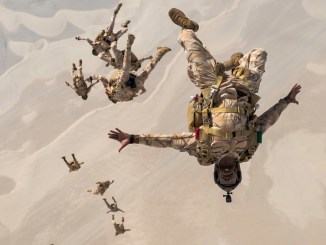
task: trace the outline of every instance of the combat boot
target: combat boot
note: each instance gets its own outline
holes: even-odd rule
[[[173,9],[170,9],[168,14],[169,14],[170,19],[177,25],[181,27],[186,29],[190,29],[194,31],[194,32],[198,31],[199,27],[199,26],[195,21],[191,20],[188,18],[186,16],[181,10],[175,8],[171,8]]]
[[[228,60],[223,63],[225,68],[225,71],[227,71],[231,70],[236,67],[239,66],[239,61],[244,55],[242,53],[238,52],[236,53],[235,53],[231,56],[230,60]]]
[[[131,49],[132,44],[134,43],[135,37],[134,35],[130,34],[128,34],[127,44],[127,48]]]
[[[121,27],[127,28],[130,22],[130,20],[128,20],[126,21],[121,24]]]
[[[155,58],[157,61],[161,61],[160,60],[167,52],[171,51],[171,49],[167,47],[158,47],[157,50]]]
[[[72,70],[75,71],[77,70],[76,66],[73,62],[72,66]]]
[[[115,16],[117,14],[118,14],[119,11],[122,6],[122,2],[121,4],[120,2],[114,11]]]

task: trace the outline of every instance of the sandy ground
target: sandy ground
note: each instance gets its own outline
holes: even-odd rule
[[[129,31],[136,35],[134,51],[139,57],[154,54],[157,46],[168,46],[173,49],[159,64],[145,85],[148,92],[131,102],[113,105],[108,101],[101,86],[95,87],[87,101],[83,101],[64,85],[64,80],[70,81],[70,64],[83,58],[85,75],[96,73],[106,75],[111,71],[96,57],[92,56],[90,48],[86,43],[74,41],[76,35],[94,36],[107,25],[117,1],[11,0],[0,0],[0,136],[0,244],[7,245],[36,244],[88,245],[119,244],[219,244],[223,245],[244,244],[326,244],[326,118],[325,114],[326,70],[326,3],[322,0],[262,0],[202,0],[198,1],[146,0],[124,0],[116,25],[127,19],[131,20]],[[290,105],[280,119],[264,136],[264,141],[251,162],[242,164],[243,181],[233,194],[233,202],[228,205],[213,180],[213,167],[200,167],[194,158],[171,149],[155,149],[137,145],[129,146],[122,153],[117,152],[118,144],[107,139],[107,131],[116,127],[132,133],[169,133],[186,131],[186,110],[189,99],[197,90],[187,77],[185,55],[176,40],[179,29],[169,19],[167,13],[171,7],[180,8],[201,25],[198,35],[218,61],[224,61],[235,51],[246,52],[259,46],[268,50],[268,60],[259,95],[262,97],[258,114],[263,112],[288,93],[294,83],[300,83],[303,88],[299,96],[300,106]],[[121,209],[125,210],[125,226],[132,230],[116,238],[103,198],[110,200],[112,195],[116,198]],[[113,179],[114,183],[103,197],[92,195],[85,190],[95,186],[95,181]],[[69,173],[61,158],[64,154],[69,159],[72,152],[85,163],[78,172]],[[126,41],[126,36],[118,42],[122,49]],[[116,213],[116,220],[121,220],[121,213]]]

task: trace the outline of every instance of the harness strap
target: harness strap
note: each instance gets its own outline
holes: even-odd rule
[[[212,84],[212,86],[207,88],[201,89],[201,92],[204,97],[204,98],[208,98],[210,95],[212,91],[213,90],[217,90],[215,91],[219,90],[219,88],[223,80],[223,76],[217,76],[213,86]]]
[[[203,128],[204,133],[210,135],[228,140],[229,139],[243,137],[247,137],[253,133],[255,131],[251,130],[253,129],[228,132],[221,131],[220,129],[213,127],[207,129]]]
[[[211,109],[211,112],[214,113],[237,113],[243,115],[248,115],[248,111],[244,108],[238,107],[215,107]]]

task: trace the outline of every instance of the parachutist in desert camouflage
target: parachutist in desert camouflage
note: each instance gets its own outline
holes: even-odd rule
[[[156,134],[145,134],[133,135],[125,133],[118,129],[109,131],[109,138],[119,141],[121,144],[120,151],[126,146],[133,143],[140,144],[152,147],[165,148],[173,148],[181,152],[185,152],[197,158],[199,164],[207,166],[215,163],[214,177],[215,183],[222,189],[228,192],[228,194],[240,184],[242,178],[240,164],[251,159],[261,142],[262,136],[279,118],[284,109],[291,103],[298,103],[295,96],[300,92],[301,86],[296,84],[287,96],[282,99],[272,107],[254,120],[253,124],[253,128],[229,132],[217,131],[215,135],[209,135],[204,139],[202,134],[198,137],[197,133],[182,133],[166,135]]]
[[[66,159],[64,155],[62,158],[68,167],[69,168],[69,172],[76,171],[79,169],[80,169],[81,165],[85,163],[83,162],[78,162],[74,154],[72,154],[73,161],[69,162]]]
[[[125,229],[124,224],[124,217],[122,217],[121,224],[116,223],[114,217],[114,215],[112,215],[112,222],[116,231],[115,236],[120,235],[118,234],[122,234],[127,231],[130,231],[130,229]]]
[[[188,76],[195,85],[201,89],[201,95],[194,98],[189,107],[188,122],[190,133],[185,133],[169,135],[129,135],[118,129],[109,133],[110,138],[117,140],[122,144],[119,151],[132,142],[153,147],[170,147],[189,154],[196,157],[199,163],[204,166],[215,164],[214,179],[216,184],[227,192],[227,202],[231,200],[229,195],[231,191],[237,187],[241,181],[241,171],[239,163],[250,160],[262,139],[262,134],[277,121],[285,108],[291,103],[298,103],[295,96],[300,92],[301,86],[296,84],[291,90],[289,94],[260,116],[256,116],[257,102],[259,98],[257,94],[264,70],[267,54],[263,49],[255,49],[243,56],[239,53],[231,56],[231,60],[223,63],[218,63],[204,46],[195,34],[199,27],[197,23],[187,18],[183,12],[177,9],[171,9],[168,14],[174,23],[182,27],[178,40],[181,45],[185,50],[188,62]],[[228,76],[223,72],[232,68],[232,76]]]
[[[109,188],[112,183],[114,183],[114,180],[110,181],[109,179],[108,181],[98,182],[96,182],[96,186],[97,185],[96,189],[90,189],[86,191],[89,192],[90,192],[95,195],[99,195],[97,194],[103,195],[108,188]]]
[[[112,212],[116,212],[121,211],[119,212],[124,212],[123,210],[119,209],[116,201],[114,197],[112,197],[113,203],[111,204],[105,199],[107,198],[103,198],[104,201],[107,206],[107,207],[111,210],[107,211],[107,213]]]
[[[79,60],[79,65],[77,69],[76,66],[73,62],[72,66],[71,77],[73,81],[73,85],[72,85],[65,81],[66,85],[73,89],[76,93],[77,95],[82,97],[83,100],[87,100],[88,96],[88,94],[91,90],[92,87],[100,81],[98,80],[93,83],[93,78],[91,77],[84,79],[83,73],[82,70],[82,60]],[[90,84],[91,85],[87,85],[86,82],[89,82]],[[77,71],[77,74],[74,73]]]
[[[103,60],[108,63],[110,63],[112,58],[112,56],[110,52],[112,42],[117,42],[118,39],[128,31],[127,27],[130,22],[129,20],[125,21],[121,26],[124,28],[116,33],[113,32],[116,17],[122,5],[123,4],[119,3],[114,11],[114,13],[111,19],[110,23],[106,29],[101,31],[96,37],[93,41],[90,38],[78,36],[74,38],[77,40],[84,40],[88,42],[88,44],[90,44],[92,48],[92,53],[94,56],[98,56]]]
[[[134,71],[131,70],[132,65],[131,62],[131,47],[135,39],[134,35],[130,34],[128,36],[127,45],[124,54],[123,60],[123,64],[121,69],[114,70],[109,80],[102,76],[93,76],[93,78],[102,81],[105,88],[105,91],[109,99],[114,103],[125,101],[129,101],[138,95],[138,93],[142,94],[146,92],[146,89],[144,88],[144,84],[147,79],[149,75],[153,70],[157,64],[165,54],[172,49],[165,47],[161,47],[157,48],[156,55],[151,59],[149,64],[145,67],[139,75]]]

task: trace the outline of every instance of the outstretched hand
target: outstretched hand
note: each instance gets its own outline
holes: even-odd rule
[[[301,88],[301,85],[295,84],[288,95],[283,99],[289,104],[292,103],[300,104],[299,103],[296,99],[296,95],[300,92]]]
[[[130,135],[124,132],[117,128],[116,127],[116,131],[112,130],[108,133],[109,138],[119,141],[121,144],[120,149],[119,147],[119,152],[130,143]]]

